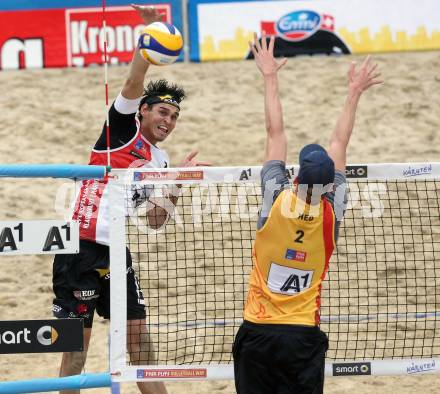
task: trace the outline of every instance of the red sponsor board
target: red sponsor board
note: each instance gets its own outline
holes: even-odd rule
[[[66,66],[66,39],[64,17],[64,10],[60,9],[55,9],[51,10],[22,11],[0,12],[0,69],[36,68],[60,66]]]
[[[104,42],[103,19],[102,7],[95,8],[57,9],[0,12],[0,69],[39,68],[47,67],[84,66],[103,63]],[[108,7],[105,14],[107,30],[107,45],[110,64],[116,64],[130,61],[142,25],[142,21],[136,11],[129,7]],[[172,23],[171,4],[155,4],[166,22]]]
[[[84,8],[82,9],[72,9],[66,10],[67,48],[67,65],[84,66],[92,64],[103,64],[104,42],[103,15],[100,8]],[[107,50],[110,64],[117,64],[130,61],[140,33],[143,27],[142,22],[137,13],[130,7],[111,7],[106,10]],[[163,20],[172,23],[171,16],[171,7],[168,3],[155,6],[163,16]]]

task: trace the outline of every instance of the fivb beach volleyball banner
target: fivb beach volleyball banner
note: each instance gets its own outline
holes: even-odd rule
[[[292,56],[300,54],[339,54],[423,50],[440,49],[440,0],[332,0],[238,1],[190,0],[190,15],[191,59],[197,61],[232,59],[243,59],[249,57],[248,41],[252,39],[254,31],[260,35],[262,31],[276,35],[275,54],[279,56]]]
[[[98,0],[42,0],[37,2],[28,0],[15,0],[0,3],[0,69],[40,68],[74,66],[81,67],[99,64],[103,64],[104,42],[102,2]],[[130,7],[130,2],[118,0],[106,0],[107,48],[109,64],[119,64],[129,62],[143,25],[138,13]],[[156,6],[164,16],[164,20],[175,25],[182,32],[181,0],[155,0],[148,3]]]

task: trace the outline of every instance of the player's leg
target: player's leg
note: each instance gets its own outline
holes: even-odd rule
[[[84,328],[84,347],[82,352],[67,352],[63,353],[59,376],[61,377],[75,375],[80,374],[83,370],[87,355],[91,334],[92,328]],[[78,390],[65,390],[59,392],[62,394],[78,394],[81,392]]]
[[[132,266],[131,255],[127,247],[127,341],[127,345],[131,363],[135,365],[153,365],[157,364],[157,355],[150,337],[146,321],[145,303],[142,291],[140,287],[139,281]],[[165,385],[161,382],[138,382],[137,384],[141,393],[146,394],[166,394]]]
[[[132,266],[132,261],[130,252],[126,248],[127,274],[127,347],[132,365],[151,365],[156,364],[156,354],[148,333],[146,321],[146,315],[144,298],[140,288],[138,279]],[[110,317],[110,273],[101,278],[101,285],[102,291],[96,309],[99,315],[107,319]],[[141,392],[145,394],[166,394],[167,392],[163,383],[159,382],[138,382],[137,384]]]
[[[276,383],[272,369],[276,367],[271,359],[277,350],[276,340],[270,330],[253,323],[244,322],[237,332],[233,346],[234,372],[236,390],[238,394],[263,394],[272,393]]]
[[[65,255],[60,254],[55,256],[53,268],[53,288],[55,296],[52,309],[55,317],[60,318],[82,318],[84,326],[84,346],[82,352],[69,352],[63,353],[60,369],[60,376],[68,376],[82,373],[86,359],[91,335],[91,331],[96,303],[100,293],[100,286],[99,273],[96,269],[97,265],[101,264],[101,256],[100,245],[88,242],[80,241],[80,250],[79,254]],[[73,391],[65,391],[62,393],[80,393],[74,389]]]
[[[130,357],[131,363],[135,365],[156,365],[157,362],[155,350],[148,332],[147,324],[145,319],[127,320],[127,347]]]
[[[277,390],[277,394],[290,394],[294,393],[303,394],[322,394],[324,386],[325,358],[325,354],[328,348],[328,340],[325,334],[320,331],[318,327],[300,327],[296,326],[291,333],[284,335],[282,348],[285,355],[283,360],[280,360],[277,379],[278,383]]]
[[[131,362],[134,365],[153,365],[157,363],[155,350],[148,333],[148,331],[145,319],[127,320],[127,344]],[[166,394],[167,392],[165,386],[162,382],[138,382],[137,384],[141,393],[146,394]]]
[[[308,362],[305,365],[298,377],[299,385],[303,391],[299,391],[301,392],[313,394],[322,394],[324,390],[325,366],[325,355],[328,349],[328,339],[325,333],[319,330],[315,340],[315,345],[308,350],[309,356]]]

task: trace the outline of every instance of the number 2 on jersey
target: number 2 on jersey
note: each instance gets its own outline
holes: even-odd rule
[[[304,231],[300,230],[297,230],[296,232],[297,238],[296,236],[295,242],[299,243],[303,243],[302,237],[303,239],[304,235]]]

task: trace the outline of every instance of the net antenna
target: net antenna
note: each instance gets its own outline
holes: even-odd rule
[[[114,170],[115,178],[110,180],[110,262],[112,275],[111,288],[111,371],[118,381],[184,380],[218,379],[233,378],[232,349],[235,334],[241,324],[252,262],[252,247],[261,200],[260,167],[236,168],[210,168],[192,169],[144,169]],[[347,166],[349,202],[341,227],[337,248],[331,260],[327,277],[323,284],[321,296],[321,329],[330,337],[326,361],[326,374],[336,376],[359,375],[406,375],[440,372],[440,289],[438,285],[440,268],[440,216],[440,163],[412,163],[408,164],[382,164]],[[129,248],[147,308],[145,349],[151,349],[140,355],[140,363],[130,361],[126,352],[126,244]],[[166,198],[166,188],[181,183],[181,193],[176,207],[160,231],[149,230],[148,200]],[[134,190],[146,196],[145,201],[132,210]],[[288,166],[287,175],[293,180],[299,168]]]
[[[102,0],[102,19],[103,33],[104,31],[103,38],[104,55],[103,58],[104,74],[105,96],[106,120],[106,132],[107,154],[107,165],[110,166],[111,164],[110,157],[111,159],[110,148],[110,137],[109,114],[109,104],[108,81],[108,65],[107,42],[107,37],[106,14],[106,0]]]
[[[105,96],[106,125],[106,135],[107,165],[110,169],[111,165],[110,139],[109,111],[109,100],[108,77],[108,63],[107,42],[107,38],[106,11],[106,0],[102,0],[102,16],[103,36],[104,58],[103,57],[104,74]],[[111,394],[120,394],[120,389],[119,384],[115,382],[112,382],[111,387]],[[110,337],[109,340],[110,343]]]

